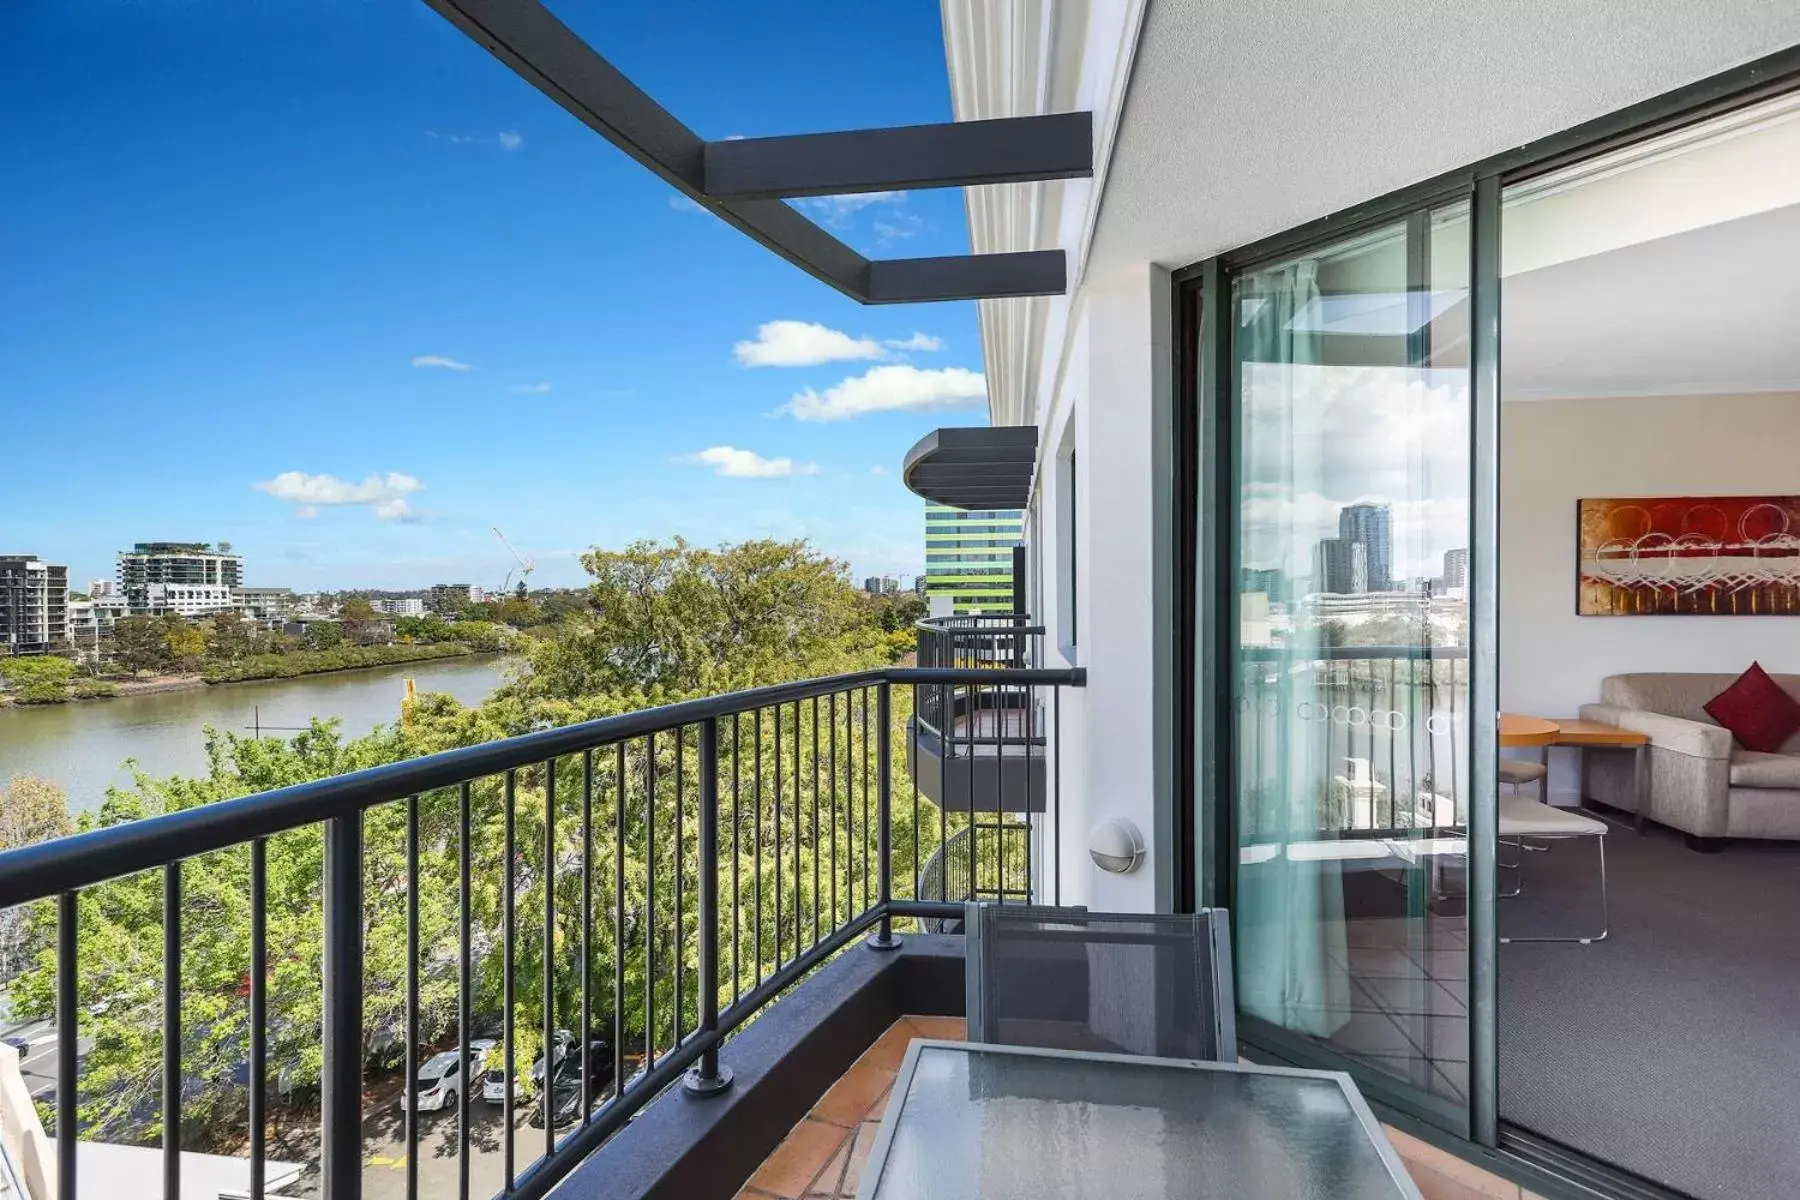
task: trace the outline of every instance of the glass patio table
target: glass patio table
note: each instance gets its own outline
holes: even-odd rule
[[[1386,1200],[1421,1196],[1350,1078],[1342,1073],[916,1039],[909,1048],[861,1182],[858,1200],[1255,1200]]]

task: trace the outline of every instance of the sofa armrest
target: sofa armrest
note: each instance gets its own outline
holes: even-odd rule
[[[1730,761],[1734,736],[1729,731],[1721,727],[1647,711],[1602,704],[1582,705],[1579,714],[1583,719],[1610,724],[1648,735],[1653,747],[1695,758]]]

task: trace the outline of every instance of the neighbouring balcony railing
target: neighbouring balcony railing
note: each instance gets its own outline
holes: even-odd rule
[[[909,750],[909,769],[931,800],[952,811],[997,814],[997,826],[1008,825],[1005,814],[1026,817],[1044,813],[1054,771],[1053,742],[1060,716],[1054,692],[1047,699],[1034,689],[1006,682],[993,671],[1040,666],[1044,629],[1025,614],[985,614],[931,618],[918,624],[920,666],[979,672],[967,681],[921,688]]]
[[[1469,760],[1469,661],[1466,647],[1336,646],[1315,648],[1247,647],[1239,649],[1236,696],[1240,829],[1245,838],[1283,840],[1320,835],[1364,837],[1447,834],[1466,828]]]
[[[165,1195],[180,1195],[184,1062],[183,937],[206,937],[210,911],[185,902],[186,883],[243,871],[250,926],[246,961],[249,1195],[262,1200],[268,1089],[272,967],[284,951],[270,945],[270,887],[291,898],[291,880],[271,880],[269,847],[277,838],[317,836],[322,945],[321,1189],[326,1200],[356,1200],[362,1185],[368,929],[404,908],[405,965],[399,1037],[404,1047],[405,1197],[418,1196],[419,1118],[412,1091],[421,1060],[421,976],[455,985],[455,1042],[467,1052],[476,1025],[477,964],[499,970],[506,1101],[500,1133],[506,1196],[537,1200],[658,1093],[679,1080],[701,1095],[729,1086],[718,1052],[727,1036],[812,969],[868,932],[875,948],[893,946],[895,920],[951,921],[966,898],[1037,899],[1032,863],[1043,854],[1033,823],[979,824],[974,813],[927,808],[916,784],[902,794],[893,762],[895,737],[917,738],[896,710],[961,690],[1005,696],[1005,712],[1038,713],[1043,694],[1086,683],[1083,670],[1026,668],[1028,626],[1005,632],[1002,659],[976,664],[887,668],[755,689],[556,728],[147,818],[0,854],[0,907],[54,903],[58,1196],[76,1196],[80,1036],[84,1002],[78,933],[83,903],[109,903],[118,881],[160,875],[162,942],[160,1102]],[[613,1054],[610,1088],[596,1088],[583,1062],[579,1122],[563,1137],[547,1116],[538,1160],[516,1171],[515,1058],[522,988],[539,987],[546,1111],[553,1106],[551,1047],[561,1022],[579,1020],[581,1045],[604,1030]],[[470,1195],[470,1099],[465,1085],[456,1102],[459,1197]],[[421,892],[435,904],[454,894],[454,934],[421,926]],[[542,936],[537,980],[518,967],[521,939]],[[476,844],[477,823],[499,807],[499,847]],[[1021,739],[1035,719],[999,723]],[[521,909],[541,928],[521,930]]]

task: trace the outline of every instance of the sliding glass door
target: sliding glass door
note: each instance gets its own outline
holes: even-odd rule
[[[1471,432],[1468,204],[1420,209],[1344,240],[1229,275],[1219,290],[1229,310],[1228,342],[1232,517],[1218,534],[1228,545],[1236,610],[1220,666],[1229,673],[1228,794],[1234,849],[1238,998],[1247,1034],[1299,1058],[1351,1066],[1372,1084],[1411,1096],[1449,1125],[1465,1124],[1470,1085],[1468,890],[1471,739],[1468,579]]]

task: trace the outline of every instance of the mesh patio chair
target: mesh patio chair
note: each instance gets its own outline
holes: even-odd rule
[[[1228,913],[1218,908],[1191,914],[1117,914],[1070,909],[970,903],[965,910],[967,1011],[969,1039],[989,1043],[1229,1062],[1237,1059]]]

